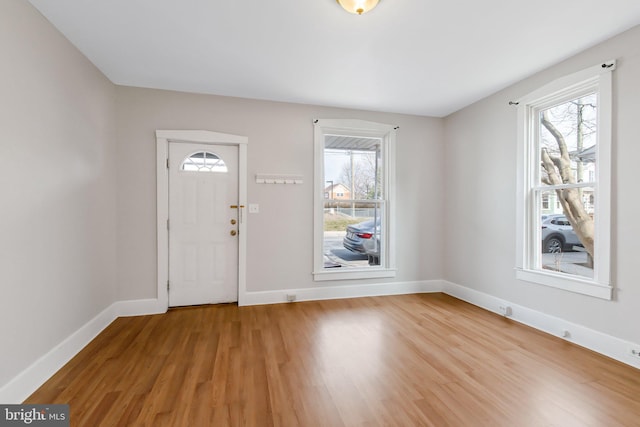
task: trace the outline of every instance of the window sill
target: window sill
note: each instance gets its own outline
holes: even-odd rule
[[[396,275],[396,269],[369,269],[365,270],[359,269],[355,269],[347,271],[313,271],[314,281],[326,281],[345,280],[368,279],[378,278],[395,277]]]
[[[534,270],[516,269],[516,278],[525,281],[565,290],[572,292],[608,300],[612,300],[612,287],[608,284],[599,283],[592,280],[569,277],[565,275],[561,275]]]

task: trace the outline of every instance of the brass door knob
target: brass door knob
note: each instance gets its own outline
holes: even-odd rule
[[[230,232],[231,236],[236,236],[237,232],[236,230],[231,230]]]

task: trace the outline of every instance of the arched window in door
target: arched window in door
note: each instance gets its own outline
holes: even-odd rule
[[[229,172],[225,163],[218,155],[211,152],[202,151],[191,154],[183,161],[180,170],[192,172],[211,172],[224,173]]]

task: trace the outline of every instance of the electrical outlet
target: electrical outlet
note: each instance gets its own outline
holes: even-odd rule
[[[499,313],[505,317],[513,315],[512,314],[512,308],[509,306],[505,305],[501,305],[500,307],[499,305]]]
[[[296,294],[287,294],[286,297],[287,302],[294,302],[296,299]]]
[[[638,359],[640,359],[640,347],[634,347],[630,349],[630,355]]]

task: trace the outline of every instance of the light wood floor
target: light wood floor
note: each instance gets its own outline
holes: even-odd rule
[[[537,426],[640,426],[640,371],[442,294],[425,294],[245,307],[226,305],[177,309],[161,315],[118,319],[28,399],[26,403],[70,403],[72,426],[335,426]]]

